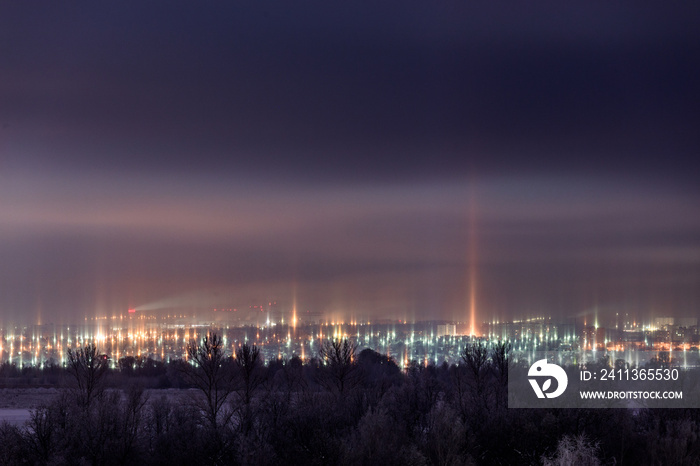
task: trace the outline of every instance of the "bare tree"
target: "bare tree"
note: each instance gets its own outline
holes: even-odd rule
[[[67,370],[73,377],[77,384],[79,404],[83,406],[88,407],[93,399],[101,394],[104,388],[104,377],[108,370],[108,361],[107,356],[99,353],[95,343],[87,343],[85,347],[74,350],[70,348],[67,350],[68,362]]]
[[[191,339],[187,347],[188,358],[194,365],[188,364],[183,366],[185,379],[197,388],[204,395],[205,405],[202,409],[213,428],[218,427],[219,415],[234,389],[233,378],[233,373],[225,363],[226,358],[222,340],[215,334],[211,334],[204,337],[201,343]],[[230,418],[230,414],[223,420],[223,424],[227,423]]]
[[[461,352],[461,356],[475,380],[479,380],[483,374],[483,372],[486,367],[488,360],[488,351],[485,344],[480,339],[476,342],[473,342],[465,347]]]
[[[62,420],[57,417],[60,412],[61,399],[57,398],[55,402],[50,405],[45,404],[40,405],[33,410],[27,423],[27,430],[26,441],[36,457],[37,462],[43,464],[50,464],[50,460],[52,456],[58,448],[57,447],[64,432],[60,425]]]
[[[508,368],[508,355],[512,349],[510,343],[499,341],[494,345],[491,358],[499,380],[507,380]]]
[[[496,409],[507,406],[508,365],[508,356],[511,350],[511,346],[509,343],[498,341],[493,348],[491,358],[494,371],[497,382],[495,399],[496,403]]]
[[[243,432],[247,434],[251,431],[253,424],[253,416],[251,403],[254,392],[264,380],[260,375],[260,368],[261,362],[259,350],[255,345],[249,345],[245,342],[236,352],[235,362],[241,376],[239,384],[242,400],[244,404],[242,413],[240,426]]]
[[[544,466],[597,466],[602,463],[598,457],[599,449],[598,444],[590,441],[585,434],[581,434],[573,437],[566,435],[559,441],[556,452],[551,456],[543,456],[541,459]]]
[[[325,365],[326,370],[321,372],[322,376],[319,381],[329,390],[337,390],[339,394],[343,394],[348,387],[352,388],[359,383],[359,376],[358,367],[355,355],[357,347],[355,343],[351,342],[346,339],[342,340],[328,340],[323,343],[319,352],[319,356]]]
[[[253,393],[263,380],[259,375],[259,368],[261,361],[259,350],[255,345],[250,346],[245,342],[236,352],[235,362],[239,369],[242,376],[242,397],[245,405],[249,405],[251,401]]]
[[[469,411],[473,411],[471,416],[473,422],[477,424],[481,421],[481,417],[472,415],[477,413],[484,415],[482,411],[487,408],[487,402],[488,394],[485,389],[489,354],[486,346],[481,339],[468,345],[461,351],[461,357],[464,362],[467,370],[462,374],[462,370],[459,366],[455,372],[458,391],[460,399],[460,409],[464,417]],[[465,403],[468,398],[471,402],[471,410]]]
[[[143,430],[142,428],[144,413],[144,408],[148,400],[142,387],[136,386],[132,386],[127,393],[126,399],[126,403],[122,404],[118,418],[117,433],[115,440],[114,456],[120,464],[129,464],[137,454],[139,442],[139,437]]]

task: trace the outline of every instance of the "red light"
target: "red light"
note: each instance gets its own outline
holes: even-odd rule
[[[128,309],[128,313],[134,313],[137,311],[134,309]]]

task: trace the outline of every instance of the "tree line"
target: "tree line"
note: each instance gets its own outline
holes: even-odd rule
[[[509,346],[501,343],[488,347],[479,340],[462,349],[459,365],[412,364],[402,371],[393,359],[369,349],[360,351],[351,340],[324,341],[317,356],[305,362],[297,357],[264,362],[258,348],[245,344],[228,355],[219,336],[212,334],[187,346],[187,361],[120,360],[116,370],[109,369],[106,357],[92,344],[68,352],[66,367],[57,371],[66,388],[54,399],[33,409],[26,426],[0,425],[0,464],[102,465],[135,464],[225,464],[258,465],[287,464],[322,465],[330,464],[367,465],[575,464],[659,464],[700,465],[699,410],[507,409]],[[175,391],[144,390],[148,387],[164,386],[184,389]]]

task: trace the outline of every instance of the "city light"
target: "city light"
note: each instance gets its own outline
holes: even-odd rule
[[[243,342],[259,346],[265,360],[300,358],[304,361],[317,356],[321,344],[326,340],[348,339],[355,342],[360,349],[368,348],[395,359],[403,370],[414,364],[460,363],[460,352],[468,344],[481,339],[488,346],[501,342],[510,344],[513,354],[532,355],[536,351],[555,351],[574,354],[583,362],[598,359],[606,355],[611,363],[621,358],[630,365],[644,364],[664,353],[685,367],[698,365],[698,324],[696,318],[656,320],[652,323],[638,323],[613,324],[608,327],[587,325],[585,320],[559,323],[549,317],[532,317],[510,322],[496,320],[483,324],[475,331],[470,315],[464,322],[434,322],[376,321],[372,323],[361,321],[304,322],[295,318],[296,311],[293,307],[286,325],[282,316],[277,323],[261,325],[206,322],[193,316],[188,318],[131,313],[105,324],[102,318],[91,319],[79,326],[59,326],[52,324],[0,328],[0,362],[24,366],[65,365],[65,350],[94,342],[110,359],[112,367],[117,367],[120,358],[131,357],[167,362],[177,359],[187,359],[187,345],[209,333],[219,333],[232,355]]]

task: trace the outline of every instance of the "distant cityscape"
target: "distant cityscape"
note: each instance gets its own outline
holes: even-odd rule
[[[359,349],[369,348],[393,358],[400,367],[405,369],[414,364],[426,365],[459,362],[461,349],[479,339],[487,345],[503,342],[509,343],[513,355],[522,358],[543,350],[567,354],[566,362],[596,360],[606,356],[611,363],[621,359],[631,365],[644,365],[664,352],[673,363],[683,367],[699,367],[700,336],[697,318],[657,317],[648,322],[629,320],[627,315],[616,315],[614,324],[605,327],[581,318],[558,322],[546,316],[505,322],[486,322],[476,326],[468,322],[384,320],[372,321],[325,321],[318,315],[299,320],[295,311],[282,312],[271,303],[269,307],[255,306],[259,322],[244,321],[230,308],[197,315],[138,312],[132,309],[120,315],[88,318],[79,324],[61,325],[51,323],[0,328],[0,363],[25,367],[30,366],[65,365],[67,349],[94,342],[101,353],[106,354],[112,367],[117,367],[120,359],[131,357],[167,362],[177,359],[187,359],[187,344],[210,333],[221,335],[228,354],[234,354],[236,349],[245,342],[258,346],[266,361],[298,357],[305,361],[317,357],[321,343],[328,339],[348,339],[356,343]]]

